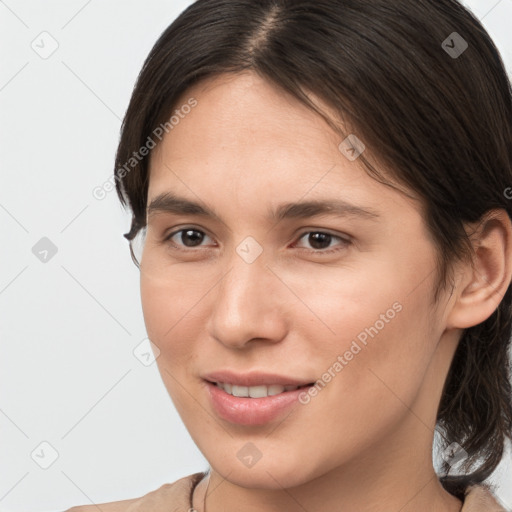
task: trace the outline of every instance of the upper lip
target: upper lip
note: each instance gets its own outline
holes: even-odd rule
[[[304,386],[312,383],[315,380],[303,380],[291,377],[276,374],[260,372],[249,372],[241,374],[230,370],[220,370],[203,375],[202,378],[211,382],[229,383],[241,386],[248,386],[269,385],[276,384],[286,386]]]

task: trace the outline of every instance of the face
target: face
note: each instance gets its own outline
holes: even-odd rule
[[[435,255],[418,202],[368,177],[358,159],[350,160],[338,147],[342,141],[318,115],[252,73],[219,77],[199,84],[185,92],[177,107],[191,103],[151,156],[147,232],[141,264],[141,288],[143,312],[149,338],[161,351],[156,361],[168,391],[191,436],[214,469],[240,485],[261,487],[294,486],[360,460],[384,461],[387,453],[403,453],[424,441],[425,450],[431,450],[432,428],[447,365],[439,354],[444,318],[431,304],[435,275]],[[172,199],[170,195],[199,205],[203,211]],[[332,201],[331,210],[317,206]]]

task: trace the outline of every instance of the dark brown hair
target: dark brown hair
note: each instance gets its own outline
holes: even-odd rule
[[[479,221],[492,209],[503,207],[511,217],[511,203],[504,191],[512,185],[512,90],[500,54],[479,20],[455,0],[218,0],[199,0],[186,9],[161,35],[146,60],[138,78],[123,124],[116,159],[116,187],[121,202],[132,210],[132,227],[125,237],[131,241],[146,224],[149,158],[142,159],[127,173],[125,165],[135,151],[144,146],[156,127],[167,121],[179,97],[192,85],[209,76],[252,70],[317,111],[334,129],[357,135],[393,179],[422,198],[426,226],[438,253],[438,286],[433,297],[448,284],[452,262],[472,255],[465,225]],[[512,435],[512,397],[509,356],[512,294],[510,285],[502,301],[489,319],[464,331],[450,369],[439,408],[437,426],[446,447],[455,441],[469,454],[464,474],[441,478],[446,489],[461,498],[468,484],[482,482],[494,471],[503,456],[506,439]],[[335,120],[321,112],[309,97],[312,92],[340,116]],[[386,185],[390,183],[363,155],[359,156],[368,173]],[[461,55],[450,53],[449,48],[463,50]],[[446,462],[442,468],[445,474],[449,467]]]

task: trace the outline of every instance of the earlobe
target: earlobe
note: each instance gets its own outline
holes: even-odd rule
[[[447,319],[447,328],[469,328],[484,322],[497,309],[511,282],[512,276],[512,224],[507,212],[503,209],[489,211],[477,225],[470,237],[474,249],[473,260],[473,266],[468,262],[464,267],[460,281],[457,283],[456,300]]]

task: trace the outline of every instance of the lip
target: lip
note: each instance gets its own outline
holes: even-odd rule
[[[218,382],[227,383],[244,386],[252,386],[277,384],[285,386],[297,386],[301,387],[312,383],[317,379],[305,380],[300,380],[292,377],[269,373],[263,372],[250,372],[242,374],[237,373],[230,370],[219,370],[202,376],[203,379],[213,383]]]
[[[294,405],[297,405],[300,394],[307,388],[302,387],[292,391],[286,391],[276,395],[260,398],[238,397],[229,394],[212,382],[206,381],[207,389],[213,408],[220,417],[225,420],[239,425],[252,426],[265,424],[280,417],[290,408]]]

